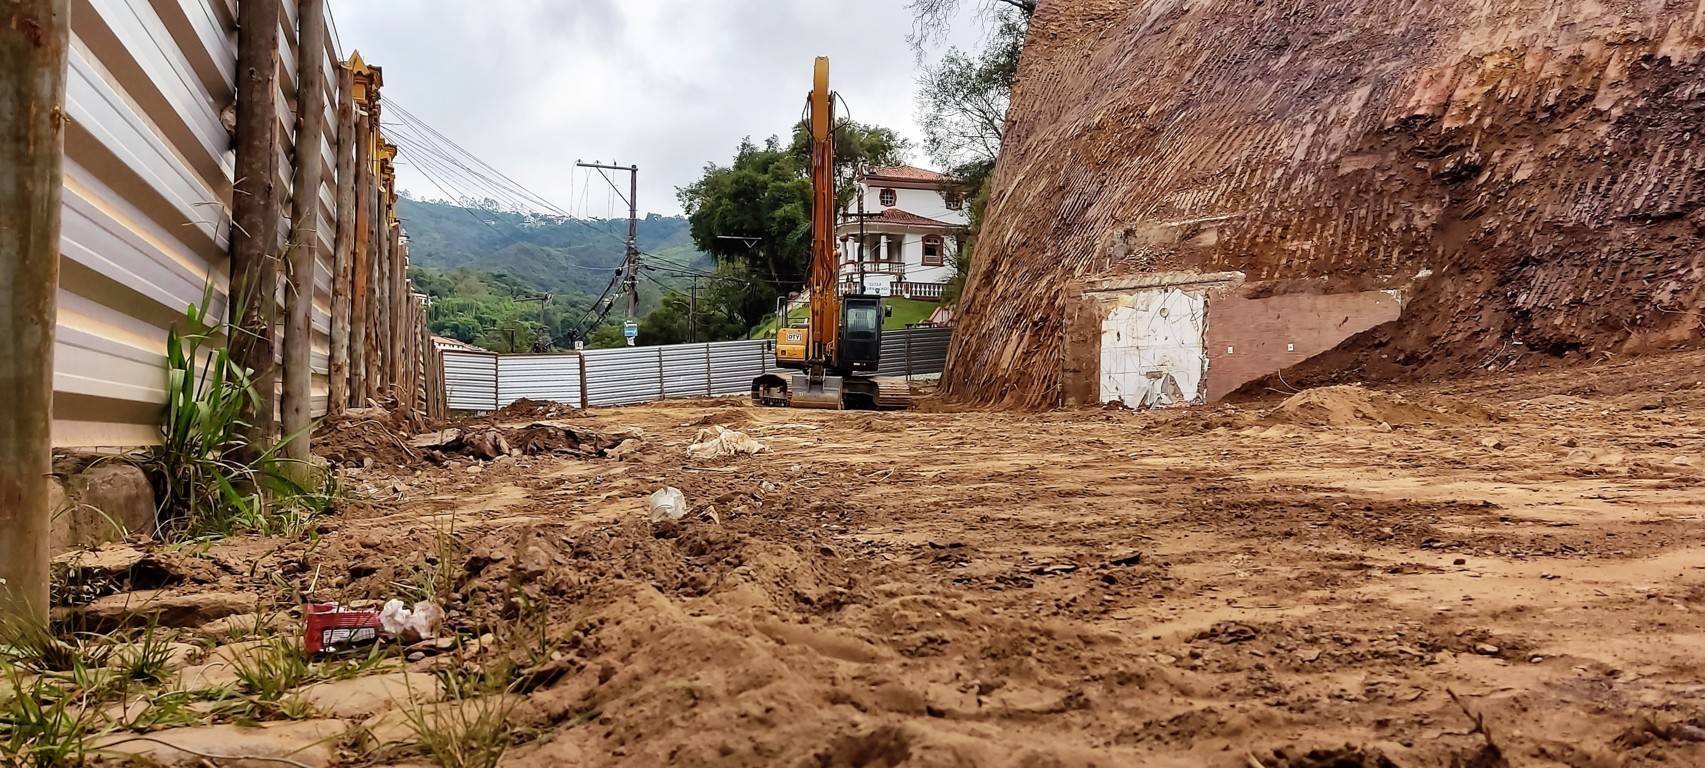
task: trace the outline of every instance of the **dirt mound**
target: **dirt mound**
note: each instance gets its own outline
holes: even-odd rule
[[[725,408],[705,415],[688,423],[687,426],[710,426],[717,425],[733,427],[749,425],[755,421],[750,414],[742,408]]]
[[[551,401],[544,401],[522,398],[494,412],[479,421],[512,421],[553,419],[583,415],[583,411],[573,405]]]
[[[1490,421],[1492,417],[1484,408],[1466,401],[1437,399],[1430,403],[1412,401],[1400,395],[1352,385],[1340,385],[1306,390],[1291,397],[1268,412],[1263,421],[1271,426],[1281,424],[1324,427],[1364,427],[1434,425],[1458,425]]]
[[[312,440],[312,449],[335,467],[364,466],[405,466],[418,461],[422,454],[411,447],[403,436],[413,434],[416,430],[391,413],[378,409],[352,409],[344,415],[326,420],[315,430]]]
[[[871,415],[867,415],[852,422],[852,427],[860,431],[870,433],[896,433],[905,431],[905,426],[894,419]]]

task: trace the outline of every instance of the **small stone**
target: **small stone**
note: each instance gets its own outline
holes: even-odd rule
[[[1465,558],[1457,558],[1453,560],[1453,565],[1459,566],[1463,566],[1467,562]]]
[[[1319,649],[1305,649],[1297,652],[1297,656],[1302,662],[1309,663],[1316,661],[1321,657],[1322,653]]]
[[[1490,450],[1503,450],[1506,446],[1499,438],[1488,437],[1479,441],[1480,445]]]
[[[422,660],[426,657],[425,653],[419,651],[415,651],[410,653],[406,656],[406,660],[410,662],[417,662]]]
[[[1534,655],[1529,658],[1529,662],[1533,664],[1537,664],[1541,663],[1546,659],[1542,656],[1538,655]]]
[[[468,474],[478,474],[483,472],[483,466],[476,464],[474,464],[467,467],[464,471]]]
[[[1481,643],[1474,646],[1474,652],[1481,655],[1492,656],[1499,654],[1501,650],[1498,646],[1486,643]]]

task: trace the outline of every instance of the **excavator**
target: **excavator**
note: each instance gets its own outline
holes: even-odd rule
[[[883,322],[887,314],[878,295],[837,293],[837,258],[834,233],[834,217],[837,206],[834,172],[834,95],[829,88],[829,59],[820,56],[815,62],[814,85],[809,97],[808,128],[812,144],[812,243],[807,275],[809,310],[804,326],[791,323],[784,304],[774,344],[775,367],[795,371],[790,375],[769,372],[755,378],[751,387],[753,403],[764,406],[834,409],[903,409],[911,406],[909,387],[903,380],[878,379]]]

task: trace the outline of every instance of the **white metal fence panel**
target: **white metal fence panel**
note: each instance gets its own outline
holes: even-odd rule
[[[773,350],[769,341],[762,340],[713,343],[706,345],[710,363],[709,392],[714,395],[742,393],[749,393],[752,380],[764,372],[775,370]]]
[[[710,377],[708,344],[682,344],[656,347],[662,379],[662,398],[675,398],[705,397],[711,394],[709,386]]]
[[[53,444],[57,447],[130,447],[156,442],[165,394],[164,352],[167,332],[213,283],[215,316],[224,314],[232,176],[230,139],[219,114],[234,98],[236,75],[235,4],[226,0],[104,0],[76,3],[67,77],[65,151],[61,246],[62,262],[55,347]],[[314,409],[323,410],[329,342],[331,210],[323,207],[313,312]],[[287,109],[282,116],[280,189],[287,195],[290,179],[287,160],[294,120],[294,61],[281,61],[280,101]],[[296,50],[294,2],[285,2],[280,21],[286,59]],[[329,207],[334,164],[328,163],[322,202]],[[328,68],[337,50],[328,45]]]
[[[499,356],[493,353],[444,350],[442,354],[447,407],[453,410],[476,411],[492,411],[498,408],[498,384]]]
[[[661,399],[663,392],[658,348],[636,347],[584,351],[586,400],[590,406],[618,405],[646,402]]]
[[[581,406],[581,386],[580,358],[576,353],[544,355],[511,355],[497,358],[497,395],[498,407],[503,407],[521,399],[551,401]]]

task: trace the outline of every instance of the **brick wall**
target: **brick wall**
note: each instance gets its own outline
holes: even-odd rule
[[[1287,368],[1333,348],[1351,336],[1399,317],[1401,304],[1397,296],[1384,290],[1353,293],[1317,295],[1295,294],[1261,298],[1245,298],[1232,292],[1211,298],[1208,311],[1207,350],[1209,360],[1207,396],[1210,402],[1219,400],[1249,381]]]

